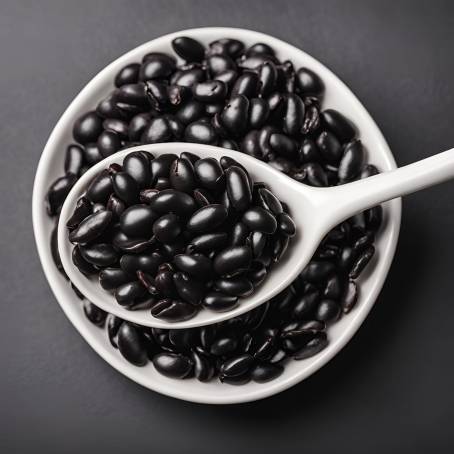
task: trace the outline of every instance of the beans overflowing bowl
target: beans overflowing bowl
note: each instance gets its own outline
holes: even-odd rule
[[[131,152],[125,157],[122,165],[115,163],[102,171],[92,180],[83,196],[79,198],[73,213],[67,222],[69,240],[76,245],[72,251],[72,263],[87,277],[97,275],[104,290],[114,290],[116,302],[130,310],[149,309],[155,317],[171,322],[182,321],[194,317],[201,307],[209,310],[224,312],[237,306],[240,297],[249,296],[263,281],[272,264],[279,261],[296,230],[293,220],[285,211],[281,202],[263,183],[254,181],[242,165],[228,156],[203,158],[189,152],[182,152],[179,158],[176,154],[162,154],[157,157],[145,150]]]
[[[367,164],[363,142],[382,171],[395,167],[391,155],[380,133],[365,110],[343,84],[321,64],[295,48],[265,35],[234,29],[200,29],[167,36],[132,51],[107,68],[83,91],[62,118],[48,143],[38,171],[34,196],[34,223],[40,255],[51,284],[67,314],[93,347],[115,367],[138,382],[169,395],[201,402],[236,402],[255,399],[278,392],[301,380],[329,360],[351,337],[367,314],[381,287],[394,252],[400,217],[400,201],[387,202],[385,211],[392,222],[386,223],[378,237],[374,234],[380,226],[380,207],[345,222],[328,235],[306,270],[287,290],[258,310],[219,324],[215,327],[190,330],[160,330],[144,328],[108,315],[108,337],[122,356],[108,346],[104,335],[83,322],[82,312],[96,325],[105,325],[106,314],[87,301],[81,306],[67,304],[73,298],[65,284],[51,269],[51,251],[44,246],[44,237],[50,233],[50,224],[45,218],[42,201],[47,190],[44,180],[57,174],[57,168],[51,165],[51,158],[61,156],[61,148],[68,145],[64,176],[58,178],[47,193],[49,213],[57,216],[66,195],[81,173],[104,157],[122,148],[144,142],[186,140],[238,149],[265,161],[303,183],[321,186],[339,184],[375,173],[375,168]],[[242,387],[228,387],[204,380],[216,376],[227,382],[246,383],[251,379],[257,382],[276,379],[265,384],[249,383]],[[158,371],[166,376],[188,378],[195,375],[202,383],[189,379],[180,382],[159,376]],[[375,250],[380,252],[374,268],[365,267]],[[130,369],[122,357],[137,365],[144,365],[149,357],[153,365]],[[357,299],[357,308],[339,320],[340,314],[351,310]],[[359,285],[357,279],[363,269],[367,270]],[[54,234],[54,258],[59,266]],[[185,36],[198,40],[199,44],[180,38]],[[175,59],[171,42],[177,54],[186,61]],[[78,143],[70,143],[70,131]],[[303,361],[287,362],[292,357]],[[118,87],[111,91],[114,80]]]

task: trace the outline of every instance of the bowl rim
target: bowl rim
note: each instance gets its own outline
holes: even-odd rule
[[[169,383],[154,382],[141,376],[134,367],[108,349],[113,350],[107,339],[101,342],[88,325],[90,321],[82,319],[76,308],[67,302],[67,295],[63,287],[59,273],[53,262],[49,246],[48,230],[45,226],[47,216],[43,201],[49,184],[45,172],[53,158],[53,152],[60,137],[68,127],[72,128],[72,121],[73,116],[92,91],[105,85],[105,79],[113,80],[112,72],[125,61],[134,56],[142,55],[154,47],[169,43],[174,38],[183,34],[197,38],[209,36],[213,39],[228,36],[233,38],[266,42],[280,52],[299,53],[317,70],[323,73],[322,80],[330,79],[343,89],[358,112],[373,130],[374,139],[384,152],[382,157],[387,165],[387,171],[396,168],[396,163],[387,143],[380,130],[366,109],[345,83],[323,64],[302,50],[293,45],[267,34],[246,29],[226,27],[203,27],[183,30],[164,35],[149,41],[125,53],[104,68],[84,86],[63,113],[51,133],[39,161],[33,186],[32,209],[33,229],[39,256],[44,273],[60,306],[68,318],[81,335],[96,352],[113,367],[134,381],[151,390],[173,397],[192,402],[214,404],[229,404],[253,401],[271,396],[287,389],[306,378],[326,364],[344,347],[357,331],[372,308],[382,288],[395,254],[401,221],[401,199],[395,199],[385,204],[389,215],[389,232],[380,263],[381,271],[375,279],[367,299],[354,313],[347,328],[337,337],[331,341],[327,348],[311,359],[310,364],[303,366],[306,361],[301,361],[301,368],[288,377],[282,376],[248,392],[240,392],[248,386],[234,387],[239,392],[209,395],[188,390],[177,381],[169,379]]]

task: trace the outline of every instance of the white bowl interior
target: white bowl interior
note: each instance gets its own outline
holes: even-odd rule
[[[368,150],[369,160],[383,170],[389,170],[396,167],[391,151],[376,124],[356,97],[334,74],[318,61],[290,44],[264,34],[243,29],[210,27],[182,31],[164,36],[137,47],[115,61],[98,74],[79,94],[64,113],[55,127],[47,143],[40,160],[35,179],[33,195],[33,221],[36,243],[43,268],[50,285],[60,305],[69,319],[96,352],[120,372],[149,389],[174,397],[195,402],[221,404],[251,401],[273,395],[303,380],[325,364],[343,347],[358,329],[373,305],[382,287],[393,258],[399,233],[401,213],[401,200],[396,199],[383,205],[385,221],[376,242],[377,255],[359,279],[360,295],[357,305],[352,311],[328,329],[329,345],[316,356],[302,361],[290,361],[282,375],[275,380],[264,384],[251,383],[239,387],[220,384],[217,380],[207,384],[193,379],[181,381],[167,378],[157,373],[151,364],[141,368],[130,365],[118,352],[111,347],[104,331],[91,324],[85,317],[79,300],[54,265],[49,246],[49,237],[54,224],[45,212],[44,197],[51,182],[63,174],[64,150],[72,140],[72,125],[81,114],[95,107],[97,103],[112,90],[115,73],[126,64],[138,61],[148,52],[156,51],[172,53],[171,40],[178,36],[190,36],[206,44],[222,37],[230,37],[242,40],[247,46],[262,41],[274,48],[278,57],[291,60],[297,68],[303,66],[310,68],[319,74],[326,86],[323,108],[336,108],[350,118],[359,129],[359,136]]]

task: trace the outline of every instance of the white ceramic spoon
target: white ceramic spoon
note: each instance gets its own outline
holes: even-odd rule
[[[340,186],[327,188],[316,188],[299,183],[265,163],[245,154],[212,146],[186,143],[166,143],[164,144],[144,145],[119,152],[105,159],[93,167],[80,178],[66,199],[61,212],[58,229],[59,250],[63,266],[70,279],[87,298],[99,307],[122,318],[141,325],[162,328],[187,328],[206,325],[223,321],[249,311],[270,299],[290,284],[307,265],[324,236],[334,227],[351,216],[385,201],[437,184],[454,177],[454,148],[434,156],[398,169]],[[77,200],[83,193],[95,175],[113,163],[122,163],[125,156],[129,153],[138,150],[147,150],[156,156],[166,153],[179,154],[185,150],[203,157],[214,157],[219,159],[223,156],[230,156],[246,167],[254,181],[264,181],[279,199],[287,203],[292,217],[297,227],[297,233],[291,240],[289,247],[280,261],[272,268],[264,282],[257,288],[251,296],[241,299],[238,308],[225,312],[215,312],[203,309],[191,320],[173,323],[166,322],[152,316],[149,310],[131,311],[125,309],[116,302],[112,293],[107,292],[101,288],[97,279],[90,279],[81,274],[73,264],[71,258],[72,245],[69,241],[66,223],[73,211]]]

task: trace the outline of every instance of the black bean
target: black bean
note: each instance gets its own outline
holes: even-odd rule
[[[295,235],[296,231],[296,226],[294,222],[290,216],[286,213],[280,213],[277,217],[278,228],[281,233],[289,237],[291,237]]]
[[[247,384],[251,379],[250,372],[247,372],[244,374],[233,377],[227,377],[219,376],[220,380],[223,384],[227,384],[237,386],[241,386]]]
[[[155,110],[159,112],[164,111],[168,108],[170,104],[170,100],[169,95],[166,84],[153,80],[148,80],[145,84],[146,95],[147,103],[151,105]]]
[[[300,360],[308,358],[318,353],[324,349],[328,344],[326,333],[323,332],[319,333],[300,350],[292,357],[296,360]]]
[[[234,377],[242,375],[248,371],[251,367],[254,361],[253,357],[248,354],[244,354],[229,359],[221,364],[220,369],[220,375],[222,379],[226,377]]]
[[[195,277],[196,278],[202,276],[206,278],[211,276],[212,272],[212,265],[211,260],[202,254],[196,254],[192,255],[184,254],[179,254],[174,257],[173,262],[178,269]]]
[[[145,129],[151,121],[151,117],[149,113],[139,113],[132,118],[129,124],[128,129],[128,138],[132,141],[138,141],[141,137]]]
[[[199,143],[212,145],[216,145],[217,141],[217,135],[215,129],[209,124],[203,121],[199,120],[189,124],[186,128],[184,134],[184,138],[186,142],[195,143]]]
[[[83,304],[83,309],[85,315],[89,321],[97,326],[102,327],[104,326],[107,315],[107,313],[93,304],[86,299]]]
[[[350,141],[355,137],[356,131],[352,123],[342,114],[336,110],[332,109],[328,109],[322,112],[322,116],[323,122],[330,131],[334,133],[339,140],[343,143]]]
[[[126,156],[123,162],[123,170],[134,179],[140,188],[147,187],[151,182],[151,171],[149,159],[147,157],[143,152],[139,151],[137,152],[132,152]]]
[[[315,143],[312,139],[306,138],[302,143],[299,152],[299,157],[301,162],[306,163],[315,162],[319,162],[321,159],[320,153]]]
[[[112,183],[115,194],[128,205],[132,205],[138,202],[139,198],[139,187],[136,181],[132,176],[125,172],[117,172],[112,177]]]
[[[225,83],[221,81],[217,80],[208,81],[199,83],[193,86],[194,98],[201,102],[208,103],[218,102],[224,100],[227,94],[227,87]]]
[[[76,206],[72,215],[68,221],[67,220],[66,226],[71,230],[75,229],[86,217],[90,215],[91,211],[91,204],[89,200],[84,196],[78,199]]]
[[[205,287],[203,283],[192,278],[185,273],[178,272],[173,274],[173,279],[175,286],[177,292],[180,298],[185,301],[194,305],[199,305],[205,293]]]
[[[204,59],[205,53],[205,49],[203,45],[198,41],[192,38],[188,37],[177,37],[172,42],[172,47],[175,52],[183,59],[187,61],[194,62],[200,62]]]
[[[175,241],[182,231],[179,219],[175,214],[170,213],[163,216],[156,220],[153,225],[153,233],[158,240],[164,243],[171,243]]]
[[[97,269],[90,263],[85,260],[82,256],[80,250],[78,246],[77,246],[73,248],[72,255],[72,261],[73,263],[78,269],[81,273],[87,276],[93,275],[93,274],[97,273]]]
[[[145,346],[145,340],[138,328],[129,323],[125,322],[121,324],[118,330],[117,341],[118,348],[123,357],[129,362],[137,366],[144,366],[147,362],[147,354]]]
[[[272,234],[276,231],[277,227],[277,222],[275,218],[270,211],[260,207],[253,207],[248,210],[243,214],[242,218],[242,222],[251,230],[262,232],[268,234]]]
[[[151,208],[158,213],[167,213],[172,212],[179,216],[186,217],[191,215],[196,210],[197,206],[193,198],[183,192],[170,189],[165,189],[156,194],[149,202]]]
[[[117,268],[106,268],[101,270],[99,274],[99,281],[102,288],[106,290],[113,290],[120,286],[129,282],[131,278],[131,276],[121,269]]]
[[[165,118],[161,117],[156,117],[151,119],[149,123],[143,130],[141,137],[141,141],[144,143],[155,143],[172,141],[173,135],[172,130],[168,122]]]
[[[232,276],[241,272],[249,268],[252,257],[252,252],[250,247],[246,246],[236,246],[227,248],[217,254],[214,259],[213,266],[214,264],[214,269],[219,276]]]
[[[151,161],[151,171],[153,180],[152,183],[153,185],[159,177],[168,177],[171,167],[173,163],[178,157],[174,154],[164,154],[159,156]]]
[[[328,186],[328,181],[326,173],[321,166],[321,165],[316,162],[310,162],[312,163],[305,164],[303,168],[305,169],[307,181],[310,185],[318,187],[324,187]]]
[[[274,133],[270,135],[269,143],[272,150],[279,155],[286,158],[291,159],[296,159],[298,151],[296,142],[285,134]]]
[[[96,266],[102,267],[106,267],[112,265],[116,263],[118,259],[118,255],[115,249],[111,244],[103,243],[88,245],[83,245],[79,246],[82,257],[88,262]]]
[[[226,171],[226,185],[228,197],[233,208],[240,212],[245,211],[250,205],[252,200],[252,196],[250,182],[248,175],[242,168],[232,164]]]
[[[134,205],[126,209],[122,214],[120,218],[120,228],[128,237],[135,238],[150,238],[152,235],[153,222],[157,219],[157,215],[150,206],[143,204],[137,204],[139,205]]]
[[[84,164],[84,151],[82,147],[78,145],[74,144],[70,144],[67,148],[65,157],[64,170],[66,174],[71,173],[79,177],[82,168]]]
[[[189,319],[195,316],[198,310],[194,305],[180,301],[176,301],[169,299],[163,299],[153,306],[151,310],[152,315],[156,317],[164,320],[170,322],[184,321]]]
[[[173,272],[169,270],[161,269],[158,272],[155,277],[153,286],[156,290],[156,294],[160,295],[165,298],[176,298],[176,291],[173,280]],[[149,293],[151,288],[148,288]]]
[[[202,305],[207,309],[218,312],[224,312],[232,309],[237,306],[238,300],[238,296],[227,295],[221,292],[212,291],[206,294],[202,301]]]
[[[164,57],[158,54],[146,59],[140,68],[140,73],[138,74],[138,78],[143,81],[154,79],[161,79],[169,77],[174,72],[175,68],[175,64],[174,60]]]
[[[323,131],[318,137],[316,141],[318,147],[323,158],[329,163],[334,164],[338,164],[342,156],[342,148],[340,143],[336,136],[328,131]]]
[[[328,261],[318,261],[312,260],[306,267],[301,274],[302,278],[307,281],[310,282],[318,283],[324,280],[335,271],[335,267],[333,263]]]
[[[87,217],[73,230],[69,234],[69,240],[74,243],[87,243],[92,241],[102,234],[111,222],[112,218],[112,213],[109,211],[99,211],[99,212],[92,214]]]
[[[323,82],[317,74],[311,70],[307,68],[300,68],[296,73],[296,77],[295,82],[298,90],[302,95],[309,96],[319,96],[323,93],[325,88]]]
[[[364,150],[362,144],[360,140],[355,140],[346,144],[342,158],[339,164],[338,174],[340,183],[344,183],[352,180],[358,176],[362,168],[365,157]]]
[[[189,231],[195,234],[205,233],[222,225],[226,219],[228,215],[227,210],[223,205],[219,204],[211,204],[203,207],[196,211],[191,217],[188,221],[187,226],[186,226]]]
[[[242,95],[248,98],[253,98],[257,96],[260,87],[259,82],[259,78],[257,74],[253,72],[244,72],[241,76],[237,78],[235,83],[232,88],[231,95],[232,96]]]
[[[233,137],[240,137],[247,127],[249,106],[249,101],[244,95],[236,95],[238,96],[231,97],[226,106],[221,114],[220,118],[222,125]]]
[[[228,240],[228,236],[226,232],[217,232],[213,233],[208,233],[197,236],[193,238],[188,246],[190,252],[211,252],[219,249],[225,246]]]
[[[111,344],[114,348],[118,348],[117,338],[118,332],[123,322],[123,320],[118,317],[117,317],[112,314],[108,314],[106,321],[108,337]]]
[[[191,353],[191,358],[194,364],[194,374],[197,379],[202,382],[207,382],[211,380],[215,373],[214,368],[207,356],[196,351],[194,349]]]
[[[212,342],[210,349],[210,354],[217,356],[224,356],[236,350],[238,344],[236,339],[231,337],[221,337]]]
[[[247,274],[248,279],[251,281],[254,286],[257,286],[261,284],[265,278],[267,273],[266,267],[261,263],[259,262],[252,262],[251,267],[251,268]]]
[[[223,170],[218,160],[214,158],[205,158],[197,161],[194,166],[196,175],[201,184],[207,188],[211,190],[218,191],[223,187],[225,178]]]
[[[253,291],[253,286],[251,282],[246,278],[242,276],[235,276],[235,277],[219,279],[215,281],[214,285],[216,289],[223,293],[228,295],[240,297],[244,297],[250,295]]]
[[[68,173],[64,176],[59,178],[53,182],[48,191],[46,197],[46,206],[47,212],[50,216],[54,216],[60,213],[63,204],[72,187],[75,183],[77,179],[76,175],[72,173]]]
[[[265,188],[258,188],[258,202],[262,208],[269,211],[275,215],[279,215],[283,212],[283,208],[281,203],[279,200],[272,192]]]
[[[305,114],[305,110],[304,103],[298,95],[294,94],[288,94],[285,101],[285,108],[283,122],[283,129],[287,134],[294,135],[299,134],[303,124]]]
[[[116,87],[119,87],[123,85],[130,84],[134,84],[138,82],[139,77],[139,73],[141,65],[137,63],[131,63],[124,67],[116,74],[114,82]]]
[[[138,281],[134,281],[123,284],[116,288],[115,292],[115,296],[116,300],[120,305],[125,306],[130,306],[134,304],[137,300],[146,295],[146,290],[142,283]]]
[[[120,261],[120,265],[122,270],[130,275],[134,276],[138,270],[140,270],[147,273],[154,274],[156,273],[158,268],[164,261],[164,257],[157,252],[141,252],[143,253],[131,254],[125,254],[121,257]]]
[[[134,106],[144,107],[145,109],[149,107],[149,100],[147,95],[146,88],[145,84],[141,83],[134,84],[130,84],[124,85],[115,92],[115,98],[118,102],[128,104]]]
[[[346,313],[350,312],[355,305],[358,299],[358,290],[357,285],[354,280],[349,280],[345,290],[340,301],[340,304],[343,312]]]
[[[334,300],[330,299],[324,299],[320,301],[320,302],[315,312],[315,319],[326,322],[331,322],[338,319],[340,315],[340,308],[338,304]]]
[[[180,158],[173,161],[170,170],[170,182],[173,188],[179,191],[190,193],[195,189],[196,183],[195,173],[193,165],[191,161],[183,158]]]
[[[276,378],[282,374],[284,370],[284,367],[278,364],[266,363],[259,363],[253,368],[251,372],[251,376],[252,380],[258,383],[264,383],[272,380]]]
[[[352,279],[356,279],[364,269],[369,262],[372,258],[375,252],[375,248],[372,245],[368,247],[361,253],[353,264],[349,275]]]
[[[227,55],[212,55],[207,58],[207,61],[206,61],[209,73],[214,77],[219,74],[224,72],[228,70],[235,70],[236,66],[235,62]]]
[[[128,123],[125,121],[118,119],[105,119],[103,122],[103,128],[107,131],[111,131],[116,133],[121,140],[127,140],[129,136],[129,132]],[[98,140],[99,142],[99,137]]]
[[[171,79],[171,83],[174,84],[186,87],[191,87],[195,84],[204,81],[206,78],[206,74],[204,70],[200,68],[195,67],[190,69],[183,70],[175,74],[175,76]]]
[[[157,371],[162,374],[170,378],[177,378],[181,379],[187,377],[191,372],[193,367],[193,363],[190,358],[180,354],[168,353],[158,353],[153,359],[153,364]]]
[[[99,136],[103,132],[102,119],[95,112],[91,111],[81,116],[75,123],[73,129],[73,136],[76,141],[82,144],[86,144],[90,142],[96,142]]]

